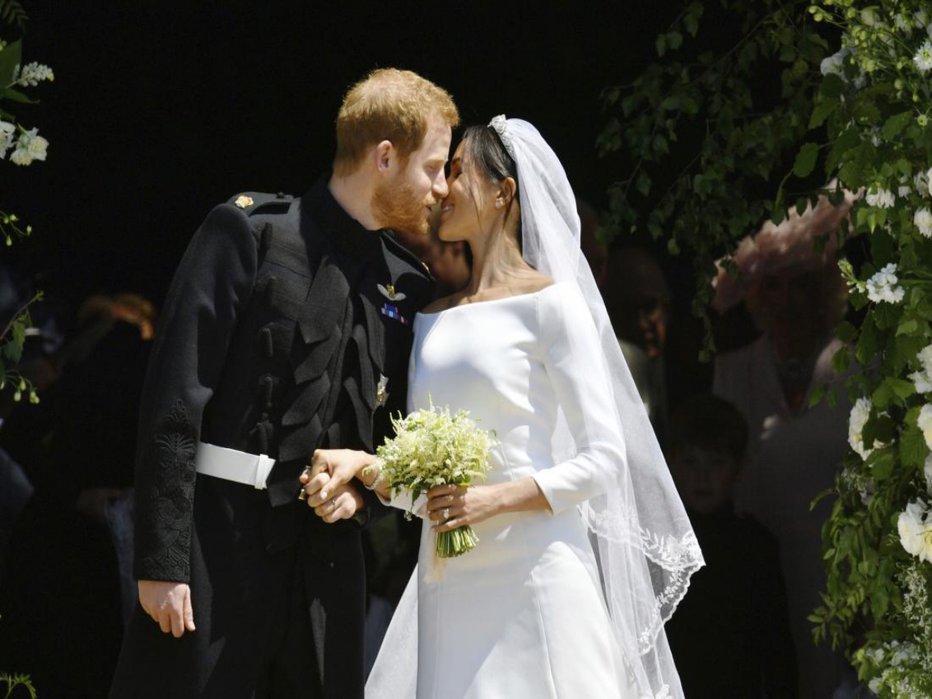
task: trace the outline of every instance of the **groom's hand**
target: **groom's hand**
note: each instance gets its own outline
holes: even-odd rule
[[[185,631],[191,632],[195,631],[190,588],[186,583],[149,580],[138,580],[139,601],[143,609],[153,620],[157,622],[164,633],[170,633],[177,638],[181,637]]]

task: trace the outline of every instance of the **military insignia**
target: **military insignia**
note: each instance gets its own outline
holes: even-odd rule
[[[403,293],[396,290],[395,286],[392,284],[384,285],[378,284],[377,286],[380,292],[390,301],[400,301],[406,299],[406,294]]]
[[[376,403],[378,407],[384,406],[387,401],[389,394],[387,390],[388,377],[381,374],[379,380],[376,390]]]
[[[388,303],[384,303],[380,310],[382,314],[399,322],[406,326],[408,320],[402,315],[397,306]]]
[[[242,209],[248,208],[254,204],[254,199],[246,195],[240,195],[234,202],[236,206]]]

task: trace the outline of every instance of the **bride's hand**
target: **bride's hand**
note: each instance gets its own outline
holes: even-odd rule
[[[319,507],[336,493],[338,489],[348,483],[368,465],[375,460],[374,456],[365,452],[347,449],[333,449],[325,450],[319,449],[314,452],[310,464],[299,478],[308,506],[315,508]]]
[[[429,519],[434,523],[433,530],[437,532],[450,531],[459,527],[479,523],[499,513],[499,499],[496,495],[496,486],[476,486],[466,487],[450,485],[442,485],[431,488],[428,492],[427,510]]]

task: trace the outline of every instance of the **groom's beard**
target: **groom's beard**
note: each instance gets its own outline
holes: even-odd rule
[[[419,236],[426,236],[429,230],[428,212],[425,210],[429,203],[417,198],[409,184],[405,182],[387,184],[381,187],[377,188],[372,198],[372,208],[380,226]]]

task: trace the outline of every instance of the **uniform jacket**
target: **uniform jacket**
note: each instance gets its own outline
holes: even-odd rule
[[[135,572],[139,579],[188,581],[195,479],[194,460],[198,441],[270,456],[278,460],[268,479],[269,506],[275,508],[295,503],[300,488],[297,479],[315,448],[342,447],[372,450],[390,430],[389,413],[404,410],[407,366],[415,311],[432,298],[432,282],[424,267],[387,232],[369,232],[337,205],[323,179],[301,198],[249,193],[213,209],[193,238],[169,289],[143,392],[137,453],[137,512]]]

